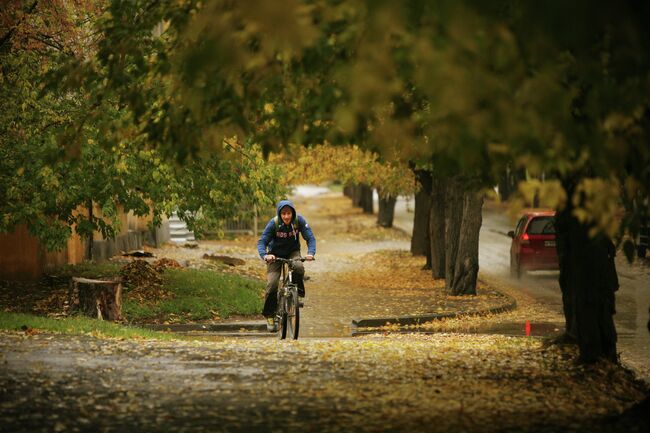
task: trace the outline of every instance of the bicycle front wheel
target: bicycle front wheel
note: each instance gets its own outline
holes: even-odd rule
[[[286,311],[282,311],[279,316],[278,329],[278,336],[281,340],[286,338],[287,334],[287,325],[288,319]]]
[[[286,299],[287,304],[285,309],[286,313],[286,322],[288,334],[289,338],[296,340],[298,339],[300,320],[299,300],[298,297],[297,292],[294,288],[291,293]]]

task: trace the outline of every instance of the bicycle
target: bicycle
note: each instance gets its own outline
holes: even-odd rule
[[[298,295],[298,286],[293,280],[294,262],[299,261],[304,262],[306,258],[290,259],[276,258],[274,260],[282,263],[281,276],[282,285],[278,289],[277,295],[278,297],[278,305],[276,315],[276,319],[278,322],[278,333],[279,339],[286,339],[287,335],[294,340],[298,339],[300,320],[300,307],[302,306]]]

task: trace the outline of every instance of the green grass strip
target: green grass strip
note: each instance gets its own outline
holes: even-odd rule
[[[168,269],[163,274],[164,288],[174,294],[173,298],[153,303],[138,303],[129,299],[128,291],[124,294],[123,307],[123,312],[129,320],[137,320],[168,317],[172,315],[180,317],[183,321],[202,320],[214,318],[214,311],[222,318],[226,318],[233,314],[251,315],[260,313],[263,305],[262,296],[265,286],[263,282],[232,274],[216,272],[211,270],[185,269],[186,270]]]
[[[125,326],[111,322],[79,316],[74,316],[63,318],[52,318],[20,313],[0,312],[0,329],[13,330],[21,330],[24,326],[39,331],[44,331],[76,335],[91,335],[99,337],[125,338],[132,339],[147,339],[170,340],[177,339],[182,337],[175,334],[163,333],[135,327]]]
[[[129,297],[130,287],[124,287],[122,310],[128,321],[187,322],[219,318],[227,318],[232,315],[255,315],[262,311],[265,282],[234,274],[226,273],[208,269],[168,269],[163,272],[163,288],[173,294],[173,298],[148,302],[140,302]],[[62,277],[111,278],[119,275],[120,265],[108,262],[98,263],[90,263],[67,265],[57,269],[56,275]]]

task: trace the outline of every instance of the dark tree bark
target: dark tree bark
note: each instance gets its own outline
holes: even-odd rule
[[[458,176],[447,179],[445,217],[445,282],[447,294],[456,295],[463,295],[476,294],[476,285],[479,266],[478,257],[479,234],[482,221],[482,215],[483,195],[474,189],[467,187],[466,180]]]
[[[499,179],[498,185],[499,195],[501,201],[507,201],[512,193],[516,189],[516,185],[511,171],[508,166],[502,173]]]
[[[417,182],[422,186],[415,195],[414,222],[411,243],[411,254],[418,256],[422,255],[427,257],[427,269],[431,264],[431,259],[429,233],[429,218],[431,194],[431,189],[432,177],[430,172],[426,170],[414,170]]]
[[[566,341],[577,340],[579,346],[581,362],[590,363],[602,358],[617,362],[616,345],[617,336],[613,319],[615,312],[615,292],[618,288],[618,280],[615,265],[615,247],[611,240],[602,233],[593,238],[589,234],[591,227],[578,220],[573,214],[574,206],[573,201],[568,199],[565,208],[556,212],[556,229],[557,247],[560,270],[559,282],[561,287],[566,327]],[[563,185],[569,198],[573,196],[577,182],[563,179]]]
[[[91,231],[87,239],[87,249],[86,256],[87,260],[93,260],[94,233]],[[92,224],[93,218],[93,203],[90,199],[87,204],[88,210],[88,219]]]
[[[383,197],[379,193],[378,210],[378,218],[377,222],[379,226],[389,228],[393,226],[394,215],[396,202],[396,197],[391,196]]]
[[[560,271],[559,276],[559,284],[561,289],[563,306],[563,311],[565,318],[565,334],[563,338],[566,341],[577,342],[578,337],[575,316],[574,295],[570,281],[571,277],[571,256],[570,252],[571,246],[571,240],[569,236],[572,231],[576,229],[575,225],[575,221],[571,214],[573,210],[573,204],[568,199],[565,208],[556,211],[555,225],[556,227],[556,247]],[[566,180],[563,184],[568,197],[572,197],[576,185]]]
[[[500,200],[503,201],[507,201],[510,197],[515,190],[516,192],[519,181],[525,178],[525,173],[520,170],[513,170],[508,167],[503,171],[498,183]]]
[[[69,297],[69,305],[72,312],[78,311],[87,316],[105,320],[117,321],[122,320],[121,303],[122,286],[120,280],[98,280],[74,277],[70,280]]]
[[[360,206],[365,214],[374,214],[373,197],[373,188],[365,184],[360,184]]]
[[[360,185],[356,184],[355,184],[350,187],[351,188],[351,192],[352,204],[354,207],[361,207],[361,189]]]
[[[446,184],[445,179],[434,177],[432,182],[432,186],[430,198],[430,209],[429,228],[431,267],[432,277],[435,279],[445,278],[445,264],[446,256],[445,252],[446,248],[445,243],[445,217],[446,195]]]
[[[445,180],[447,185],[446,192],[446,198],[444,214],[445,216],[445,285],[448,292],[452,286],[455,274],[461,227],[462,223],[464,190],[461,180],[457,177],[452,177]]]
[[[354,207],[358,207],[362,209],[364,213],[373,214],[373,188],[365,184],[356,184],[351,187],[352,203]]]
[[[478,257],[479,237],[480,228],[482,223],[482,214],[483,196],[479,192],[472,190],[464,192],[463,203],[463,213],[453,278],[451,280],[451,285],[447,287],[448,294],[457,295],[476,295],[477,278],[479,267]]]

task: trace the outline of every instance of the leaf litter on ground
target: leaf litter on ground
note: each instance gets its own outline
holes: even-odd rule
[[[423,258],[414,256],[407,251],[401,250],[382,250],[363,255],[358,259],[364,266],[339,274],[335,277],[337,281],[359,292],[374,291],[377,298],[376,313],[364,317],[379,317],[407,315],[440,314],[462,312],[469,314],[501,307],[510,303],[511,299],[480,281],[477,287],[477,296],[451,296],[446,293],[444,280],[434,280],[429,271],[423,269]]]
[[[0,372],[0,386],[10,393],[0,406],[0,417],[8,428],[18,426],[26,413],[41,413],[43,421],[31,420],[35,432],[45,430],[45,422],[56,412],[66,427],[75,425],[73,414],[82,413],[95,428],[116,421],[147,430],[181,431],[191,426],[192,431],[274,429],[317,431],[466,431],[471,432],[524,431],[616,431],[622,426],[605,422],[643,398],[648,390],[626,370],[606,361],[586,367],[576,364],[576,348],[565,346],[544,347],[540,341],[518,337],[453,334],[419,335],[393,335],[368,338],[289,341],[224,339],[214,341],[172,342],[101,340],[88,337],[65,338],[44,334],[28,335],[3,332],[0,341],[0,351],[7,368]],[[642,431],[631,425],[625,431]]]

